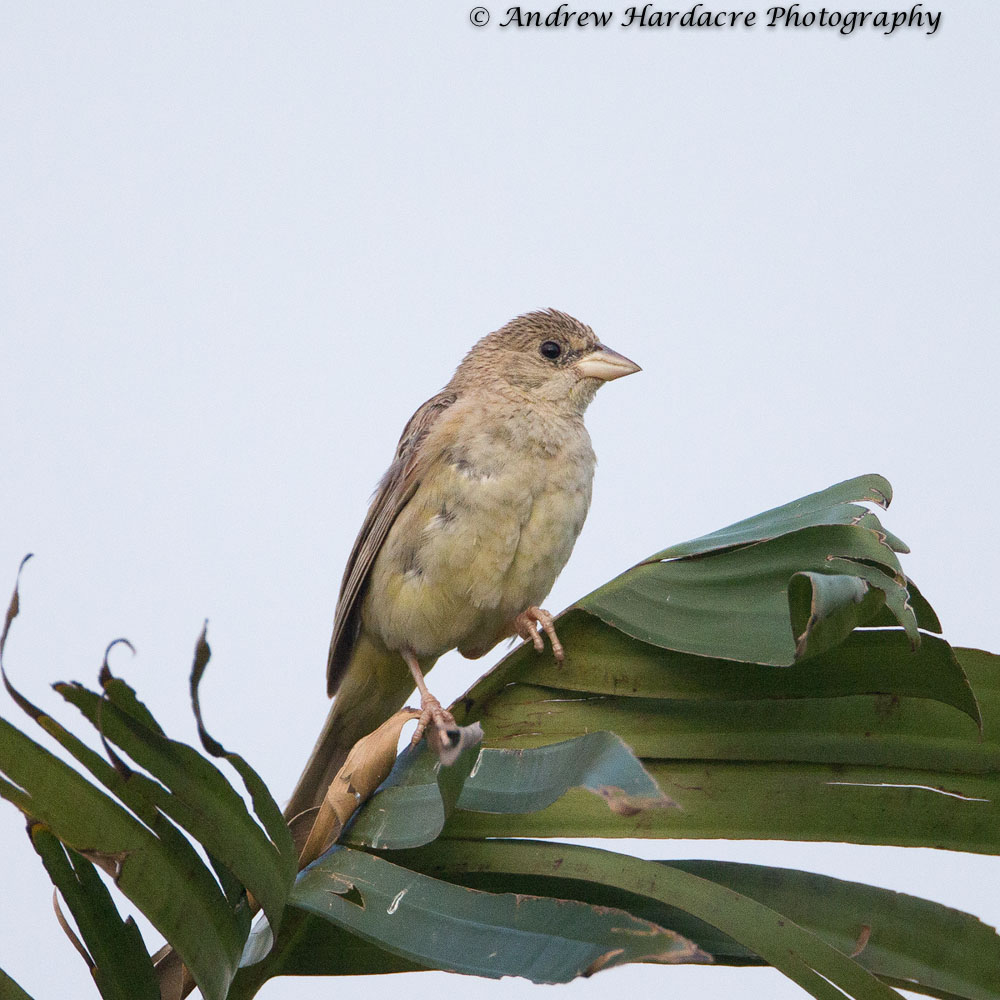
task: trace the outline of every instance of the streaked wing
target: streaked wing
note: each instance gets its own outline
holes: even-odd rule
[[[328,693],[331,697],[336,691],[348,666],[360,625],[361,602],[370,570],[392,525],[413,494],[419,482],[416,472],[421,445],[435,421],[457,398],[456,392],[447,391],[434,396],[420,407],[407,424],[399,441],[394,459],[380,483],[348,559],[336,610],[328,661]]]

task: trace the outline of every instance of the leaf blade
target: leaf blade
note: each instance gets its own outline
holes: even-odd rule
[[[898,1000],[898,994],[816,935],[756,899],[676,867],[671,867],[591,847],[535,842],[493,841],[486,843],[457,842],[404,853],[400,859],[417,866],[428,864],[431,870],[454,870],[455,865],[478,871],[497,871],[535,876],[554,875],[614,887],[682,909],[717,928],[748,947],[768,963],[821,999],[829,996],[829,983],[858,1000]]]
[[[670,962],[705,959],[689,942],[671,932],[619,911],[602,913],[584,904],[540,898],[476,892],[419,874],[372,855],[338,846],[299,876],[290,903],[348,929],[399,956],[426,966],[494,978],[515,974],[539,982],[562,982],[628,961],[642,960]],[[349,899],[356,892],[361,903]]]
[[[29,836],[53,883],[66,901],[94,964],[90,970],[104,1000],[160,1000],[160,989],[152,962],[134,921],[121,919],[108,891],[98,876],[93,865],[81,855],[68,849],[42,825],[34,824],[29,830]]]

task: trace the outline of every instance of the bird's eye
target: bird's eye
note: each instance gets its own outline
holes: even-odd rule
[[[562,352],[561,345],[553,341],[545,341],[540,346],[540,352],[546,359],[554,360],[559,357]]]

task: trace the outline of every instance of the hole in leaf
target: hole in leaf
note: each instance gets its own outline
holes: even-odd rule
[[[365,906],[364,898],[356,887],[352,886],[349,890],[340,894],[343,899],[359,907],[363,910]]]

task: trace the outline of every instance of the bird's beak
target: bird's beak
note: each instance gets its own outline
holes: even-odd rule
[[[603,381],[609,381],[641,371],[641,367],[612,349],[599,345],[596,350],[586,355],[576,362],[575,366],[582,377],[590,377],[599,379]]]

